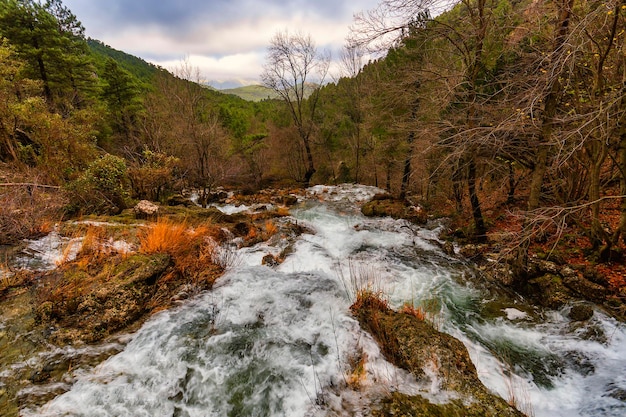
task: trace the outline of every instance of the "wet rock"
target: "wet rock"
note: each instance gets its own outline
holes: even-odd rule
[[[177,206],[192,207],[196,205],[190,199],[183,196],[184,195],[177,194],[168,198],[167,201],[168,206]]]
[[[563,277],[565,278],[570,277],[574,277],[579,275],[579,272],[573,268],[568,265],[565,265],[560,268],[559,274]]]
[[[280,263],[278,259],[273,255],[271,254],[266,254],[262,259],[262,265],[266,265],[270,267],[274,267],[279,265]]]
[[[466,258],[470,259],[475,260],[482,258],[483,254],[488,248],[488,246],[484,244],[468,244],[461,247],[459,251],[459,254]]]
[[[298,203],[298,199],[296,196],[292,195],[284,195],[279,197],[276,200],[276,202],[285,206],[290,207]]]
[[[373,296],[372,299],[365,298],[350,308],[365,330],[370,332],[379,344],[385,356],[388,360],[412,373],[420,381],[431,386],[437,385],[436,389],[455,391],[462,397],[445,404],[434,404],[419,395],[413,396],[397,393],[390,394],[371,415],[378,416],[415,416],[419,415],[462,416],[523,416],[517,410],[509,405],[502,399],[490,393],[479,379],[474,365],[464,344],[450,335],[437,331],[430,324],[411,315],[392,311]]]
[[[238,222],[233,228],[232,230],[235,235],[241,237],[241,236],[245,236],[250,232],[251,226],[248,222]]]
[[[407,205],[406,201],[395,199],[389,195],[385,194],[383,195],[375,195],[371,201],[364,204],[361,209],[362,214],[368,217],[383,217],[388,216],[397,219],[405,219],[417,224],[424,224],[427,220],[427,215],[424,209],[419,206]]]
[[[228,198],[228,194],[224,191],[215,191],[217,192],[212,192],[207,194],[207,203],[221,203],[225,202]]]
[[[442,247],[442,251],[446,254],[450,256],[454,256],[455,254],[454,244],[452,242],[448,241],[447,241],[443,243]]]
[[[607,385],[608,396],[609,396],[623,402],[626,402],[626,389],[624,389],[618,386],[614,383],[611,383]]]
[[[32,372],[28,379],[32,382],[38,384],[40,384],[46,381],[50,378],[50,373],[45,371],[42,369],[38,370],[36,370]]]
[[[559,267],[556,263],[549,261],[543,260],[539,260],[537,261],[536,262],[537,268],[540,273],[547,274],[559,274],[560,272]]]
[[[136,218],[141,219],[150,219],[156,217],[159,211],[159,206],[147,200],[142,200],[133,208]]]
[[[155,254],[151,255],[135,254],[130,256],[111,258],[110,262],[97,269],[91,276],[80,270],[80,265],[71,265],[63,271],[51,272],[50,279],[60,282],[70,282],[73,278],[80,279],[80,284],[88,287],[98,283],[107,283],[92,289],[89,293],[76,293],[66,292],[61,296],[57,296],[54,303],[48,301],[37,308],[36,313],[41,320],[45,319],[58,325],[58,330],[49,335],[51,342],[64,344],[82,341],[89,343],[100,340],[112,332],[120,329],[136,321],[149,310],[147,304],[154,292],[154,287],[160,277],[169,267],[172,258],[166,254]]]
[[[568,315],[569,318],[574,321],[586,321],[592,318],[594,313],[593,309],[589,304],[580,303],[572,306],[572,307]]]
[[[571,295],[567,288],[563,284],[561,277],[553,274],[548,274],[529,280],[523,291],[532,297],[536,300],[543,306],[550,308],[556,309],[560,308],[570,299]]]
[[[565,286],[577,293],[584,298],[592,301],[601,302],[606,299],[607,293],[607,289],[599,284],[594,283],[583,277],[577,275],[562,279]]]

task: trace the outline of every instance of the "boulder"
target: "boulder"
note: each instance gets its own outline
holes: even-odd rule
[[[134,208],[133,210],[137,219],[149,219],[158,216],[159,206],[147,200],[141,200]]]
[[[571,297],[571,293],[564,284],[560,276],[550,274],[546,274],[529,280],[523,292],[529,295],[539,302],[542,306],[555,309],[561,308]]]
[[[372,416],[482,416],[500,416],[522,417],[521,413],[501,398],[489,392],[479,379],[466,347],[461,341],[445,333],[439,332],[429,323],[410,314],[395,312],[387,307],[385,303],[372,298],[363,298],[350,308],[363,328],[370,332],[379,345],[386,358],[393,363],[409,371],[419,381],[435,390],[455,391],[454,399],[444,404],[431,403],[428,398],[420,395],[409,395],[396,392],[381,400],[372,412]]]
[[[179,194],[177,194],[172,196],[167,199],[167,204],[170,206],[180,206],[191,207],[195,205],[191,200]]]
[[[273,255],[271,254],[266,254],[262,259],[262,265],[266,265],[270,267],[274,267],[279,265],[280,263],[278,259]]]
[[[601,302],[605,300],[608,292],[606,288],[587,279],[577,275],[564,278],[563,281],[564,285],[581,296],[585,299],[597,302]]]
[[[228,194],[224,191],[218,191],[214,192],[208,193],[207,198],[207,203],[221,203],[225,202],[228,198]]]
[[[297,197],[293,195],[282,195],[284,196],[280,196],[277,200],[278,203],[288,207],[295,205],[298,201]]]
[[[592,318],[594,313],[593,308],[589,305],[584,303],[580,303],[572,306],[568,316],[571,320],[576,321],[586,321]]]
[[[377,195],[370,201],[364,204],[361,210],[362,214],[368,217],[381,217],[388,216],[397,219],[405,219],[417,224],[424,224],[427,220],[427,215],[424,209],[419,206],[408,205],[405,201],[393,198],[386,194],[382,195]]]

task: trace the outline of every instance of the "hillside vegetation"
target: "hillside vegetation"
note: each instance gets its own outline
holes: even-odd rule
[[[277,98],[277,94],[272,90],[266,87],[259,85],[250,85],[236,88],[226,89],[220,90],[221,93],[226,94],[234,95],[246,100],[255,102],[269,99],[273,99]]]

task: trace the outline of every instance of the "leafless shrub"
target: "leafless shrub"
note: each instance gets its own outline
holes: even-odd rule
[[[213,263],[221,267],[225,270],[228,270],[237,267],[241,262],[241,258],[235,247],[227,245],[222,245],[211,239],[207,239],[203,249],[204,252]]]
[[[22,239],[49,232],[52,225],[63,217],[63,208],[66,203],[65,197],[60,190],[53,188],[45,188],[33,183],[2,183],[0,187],[0,244],[12,244]]]

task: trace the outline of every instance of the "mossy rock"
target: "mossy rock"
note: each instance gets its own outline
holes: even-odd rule
[[[553,274],[546,274],[530,280],[529,280],[523,289],[523,292],[534,299],[543,306],[546,307],[556,309],[561,308],[572,296],[570,291],[563,283],[561,277]]]
[[[71,264],[64,270],[51,273],[62,274],[59,281],[58,275],[51,275],[52,282],[71,283],[76,290],[59,288],[61,290],[50,294],[53,300],[47,300],[35,308],[36,317],[41,323],[54,322],[58,329],[51,337],[51,341],[64,344],[79,341],[90,343],[100,340],[109,334],[133,323],[150,311],[147,305],[155,291],[154,285],[170,265],[171,261],[169,254],[136,254],[126,257],[113,257],[102,265],[88,267],[95,270],[91,274],[84,270],[79,263]]]
[[[395,392],[388,397],[382,400],[378,407],[370,414],[375,417],[385,417],[389,416],[400,417],[413,417],[417,416],[440,417],[498,417],[502,416],[521,417],[524,415],[503,401],[493,404],[482,404],[477,398],[472,402],[464,402],[460,400],[451,400],[450,402],[441,404],[434,404],[430,402],[425,398],[421,396],[412,396]]]
[[[436,382],[441,390],[456,391],[463,399],[455,400],[445,404],[433,404],[423,397],[393,393],[382,402],[373,415],[382,416],[524,416],[519,411],[509,405],[501,398],[489,392],[479,379],[466,347],[462,342],[447,334],[434,329],[431,324],[412,315],[392,311],[381,303],[371,302],[352,309],[363,328],[370,332],[379,344],[385,356],[389,361],[413,374],[421,382],[429,386]]]
[[[167,268],[171,262],[170,256],[166,254],[159,253],[151,255],[135,254],[123,260],[115,266],[112,272],[113,277],[108,280],[124,285],[145,284],[151,285],[155,283],[158,278]]]
[[[563,280],[564,285],[587,300],[598,302],[602,302],[606,299],[608,292],[605,287],[596,283],[592,282],[584,277],[576,275],[568,277]]]
[[[391,217],[395,219],[405,219],[417,224],[424,224],[427,220],[427,216],[425,212],[421,207],[408,205],[405,201],[391,198],[385,199],[375,199],[364,204],[361,209],[361,213],[367,217]]]

